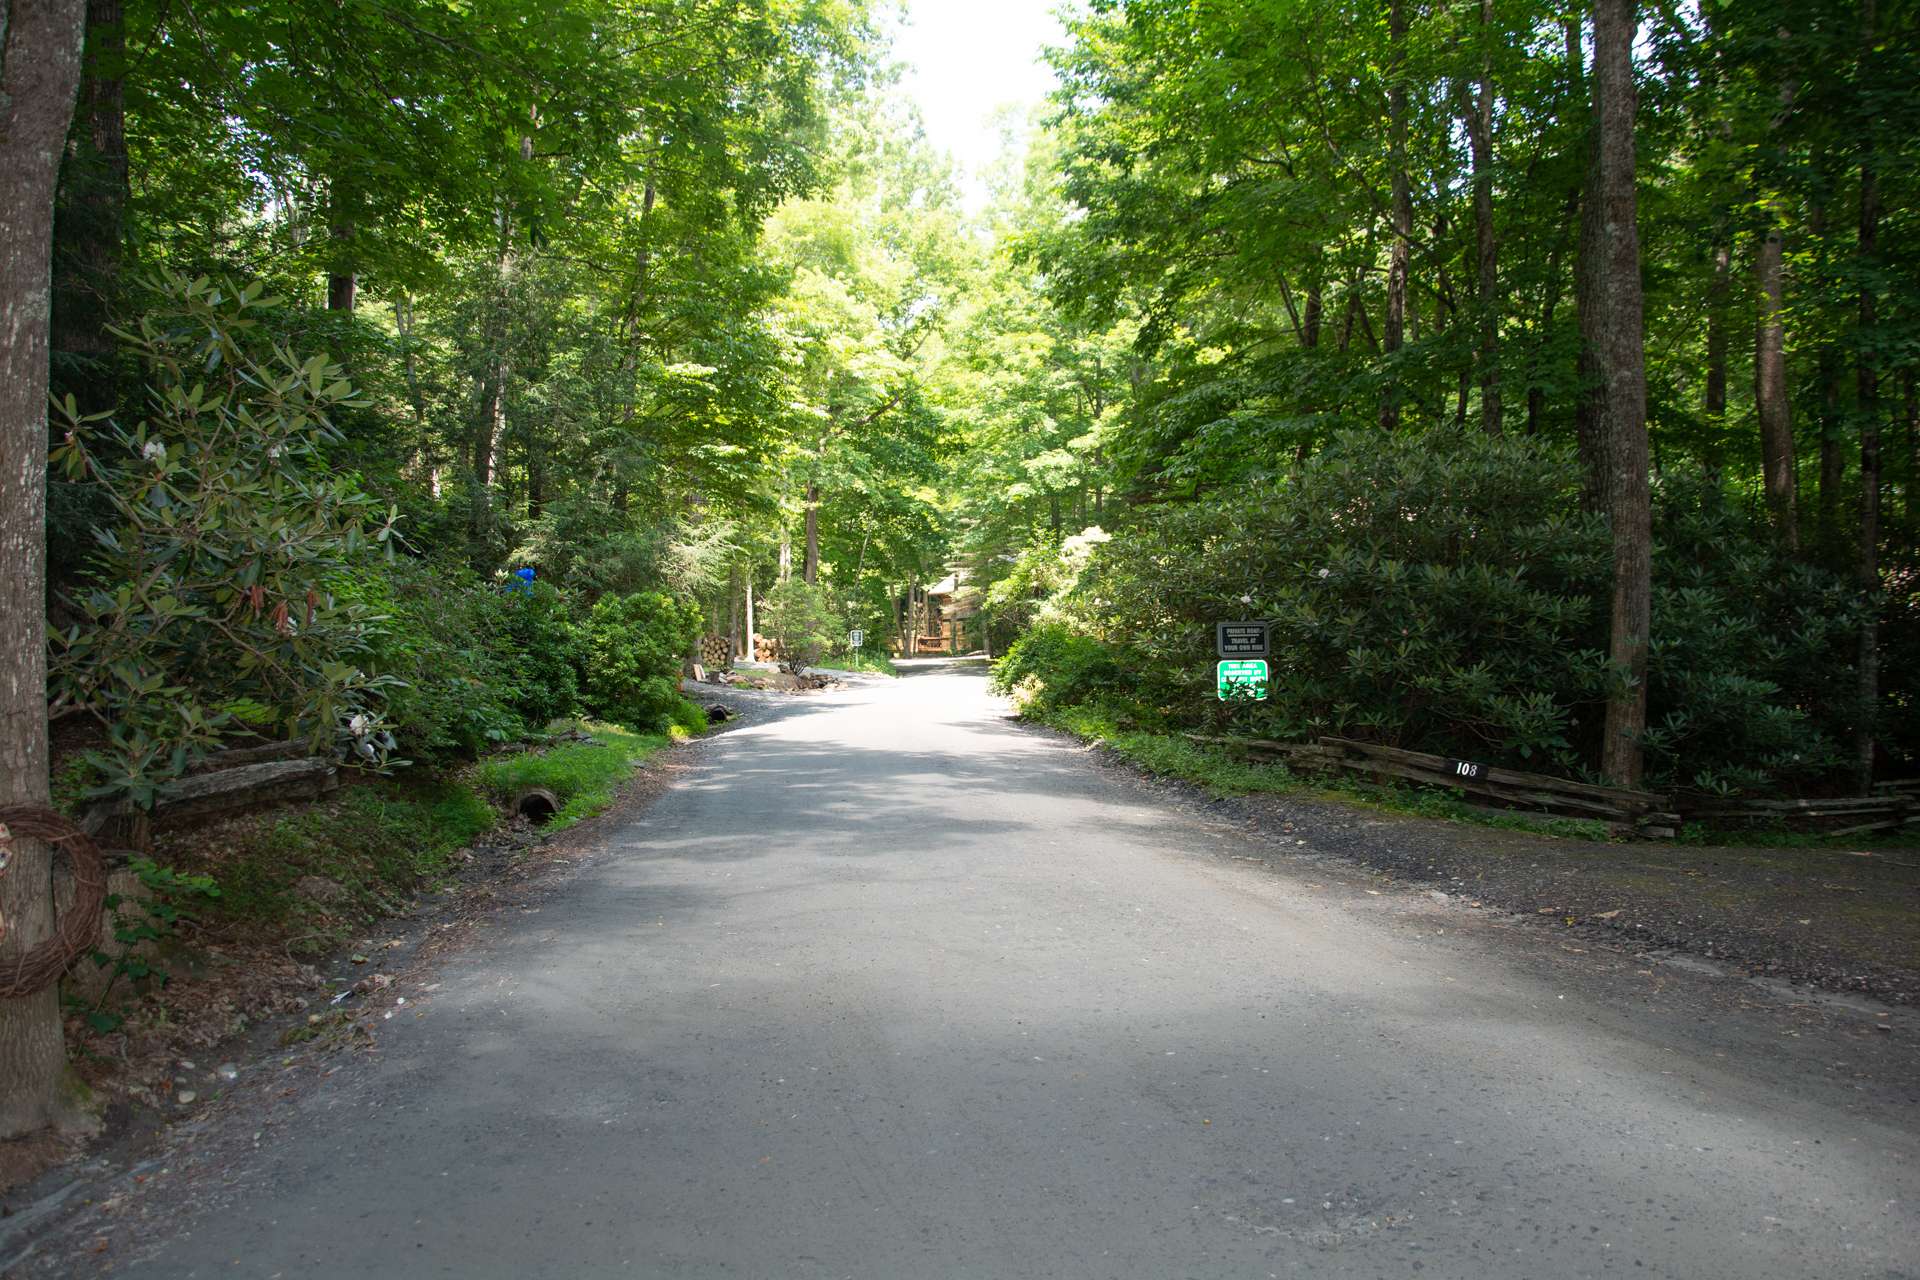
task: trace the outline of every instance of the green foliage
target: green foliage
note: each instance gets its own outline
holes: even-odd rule
[[[380,718],[391,679],[366,673],[363,658],[379,627],[370,611],[337,598],[327,584],[350,567],[369,564],[395,535],[391,511],[383,515],[350,477],[330,472],[326,450],[340,438],[331,419],[358,402],[341,369],[320,354],[303,359],[262,332],[277,303],[260,290],[168,276],[157,286],[165,301],[122,338],[147,372],[147,417],[131,427],[106,414],[81,416],[71,398],[59,410],[62,439],[51,459],[70,479],[94,486],[114,516],[94,531],[96,546],[72,608],[82,619],[55,634],[55,702],[84,708],[108,724],[111,746],[89,757],[102,779],[93,792],[151,805],[158,789],[227,734],[249,727],[224,707],[244,705],[268,717],[273,730],[377,768],[395,745]]]
[[[1386,435],[1371,431],[1337,438],[1282,485],[1251,486],[1203,503],[1163,509],[1098,550],[1067,604],[1083,634],[1042,626],[1007,655],[999,680],[1007,688],[1034,674],[1054,706],[1120,686],[1188,723],[1230,721],[1268,737],[1356,736],[1441,754],[1581,775],[1611,675],[1602,657],[1609,558],[1603,522],[1572,513],[1577,472],[1563,451],[1510,438]],[[1836,764],[1833,740],[1845,727],[1845,702],[1821,704],[1844,674],[1853,627],[1846,584],[1780,555],[1751,518],[1702,485],[1674,483],[1659,490],[1649,766],[1661,786],[1757,785],[1768,776],[1814,777]],[[1271,618],[1271,701],[1244,708],[1219,708],[1213,694],[1212,622],[1235,617]],[[1097,665],[1089,678],[1065,674],[1101,653],[1095,638],[1121,647],[1125,675]]]
[[[682,669],[700,636],[703,617],[698,609],[663,593],[647,592],[624,596],[607,596],[596,602],[583,629],[586,701],[596,715],[643,732],[661,733],[671,724],[690,724],[687,700],[678,692]]]
[[[531,728],[544,728],[550,721],[573,714],[579,699],[578,670],[582,663],[577,630],[570,620],[560,593],[549,584],[537,581],[529,590],[513,589],[500,593],[495,610],[500,618],[501,660],[511,680],[511,704]]]
[[[389,678],[386,714],[397,745],[412,758],[435,762],[470,757],[522,736],[528,727],[516,707],[522,691],[514,679],[498,588],[481,585],[471,571],[401,560],[338,578],[335,589],[341,599],[356,602],[383,621],[380,632],[369,645],[365,659],[369,669]],[[527,690],[536,699],[541,690]]]
[[[230,917],[261,923],[323,913],[337,925],[342,911],[310,903],[296,895],[295,884],[303,876],[323,876],[346,888],[349,913],[367,913],[396,906],[398,897],[444,874],[452,855],[495,825],[497,815],[471,787],[445,781],[406,784],[382,781],[349,788],[337,800],[285,816],[257,834],[245,833],[216,867],[223,893],[219,909]],[[321,940],[331,935],[323,928],[306,939],[312,950],[324,949]]]
[[[1012,695],[1023,710],[1050,711],[1092,702],[1126,687],[1127,677],[1119,655],[1100,641],[1077,633],[1064,623],[1045,623],[1025,633],[993,666],[990,682],[995,691]]]
[[[1151,773],[1202,787],[1217,795],[1294,792],[1302,788],[1300,781],[1283,766],[1254,763],[1226,750],[1188,740],[1173,733],[1140,728],[1137,714],[1109,702],[1097,702],[1087,705],[1060,705],[1036,704],[1035,718],[1109,749]]]
[[[766,597],[761,616],[761,630],[778,644],[783,666],[797,674],[805,667],[818,665],[827,652],[839,642],[843,624],[824,589],[796,577],[778,585]]]
[[[144,893],[130,901],[121,894],[108,894],[105,902],[118,955],[96,950],[90,956],[96,967],[112,970],[112,975],[91,1005],[81,1005],[78,1010],[95,1032],[110,1032],[122,1025],[123,1016],[106,1008],[110,996],[121,979],[166,985],[171,975],[151,957],[154,947],[176,936],[180,924],[196,918],[187,904],[196,899],[219,899],[222,890],[210,875],[183,873],[144,857],[130,858],[127,868],[139,879]]]
[[[630,734],[605,725],[592,725],[593,742],[575,743],[486,761],[480,766],[479,779],[489,794],[501,804],[511,803],[518,794],[529,788],[547,788],[561,801],[561,808],[547,826],[548,831],[560,830],[604,810],[612,801],[620,784],[630,777],[635,766],[670,744],[671,738],[664,734]],[[705,717],[700,715],[698,729],[705,729]]]

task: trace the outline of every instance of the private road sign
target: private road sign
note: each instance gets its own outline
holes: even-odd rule
[[[1217,657],[1224,659],[1241,659],[1264,658],[1269,657],[1269,623],[1265,621],[1248,621],[1226,622],[1216,622],[1216,639]]]

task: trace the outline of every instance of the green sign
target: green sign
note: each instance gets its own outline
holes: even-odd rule
[[[1219,700],[1233,702],[1266,700],[1268,696],[1268,663],[1263,660],[1224,660],[1217,664],[1217,691]]]

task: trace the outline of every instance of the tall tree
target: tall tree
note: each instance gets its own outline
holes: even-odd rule
[[[1586,196],[1583,206],[1580,327],[1594,377],[1585,391],[1605,473],[1600,488],[1611,527],[1614,566],[1608,655],[1616,677],[1606,705],[1601,761],[1601,774],[1616,785],[1637,786],[1642,776],[1647,697],[1646,679],[1651,607],[1651,518],[1641,266],[1637,221],[1635,116],[1638,101],[1632,51],[1636,27],[1636,0],[1596,0],[1593,11],[1592,136]]]
[[[87,0],[82,82],[57,192],[51,345],[55,358],[54,391],[73,393],[84,412],[95,412],[115,406],[115,341],[110,331],[120,292],[130,190],[124,115],[125,26],[123,0]]]
[[[1761,441],[1764,491],[1781,538],[1789,549],[1798,549],[1797,477],[1786,361],[1785,322],[1785,241],[1780,198],[1776,191],[1763,202],[1765,219],[1756,241],[1755,282],[1759,303],[1755,346],[1754,391]],[[1773,127],[1779,130],[1792,106],[1793,91],[1790,86],[1781,93],[1781,112]]]
[[[1407,59],[1408,23],[1404,0],[1390,0],[1388,40],[1389,163],[1392,194],[1392,223],[1385,318],[1383,326],[1383,351],[1390,357],[1399,353],[1404,345],[1413,229],[1413,217],[1408,152],[1408,112]],[[1382,398],[1380,420],[1382,427],[1391,430],[1400,424],[1402,394],[1401,383],[1397,373],[1390,376]]]
[[[1855,784],[1862,795],[1871,795],[1875,764],[1879,694],[1879,656],[1878,625],[1882,588],[1879,563],[1881,500],[1881,417],[1877,341],[1877,305],[1875,272],[1878,267],[1880,208],[1878,162],[1871,134],[1877,123],[1868,121],[1869,137],[1860,162],[1858,248],[1861,281],[1858,299],[1859,349],[1856,374],[1860,435],[1860,472],[1861,494],[1858,561],[1860,588],[1865,598],[1858,647],[1859,726],[1855,745]],[[1862,74],[1868,76],[1875,59],[1877,0],[1861,0]]]
[[[56,183],[80,74],[85,0],[6,0],[0,8],[0,563],[8,567],[0,582],[0,804],[45,806],[49,801],[45,602],[45,511],[52,225]],[[31,1132],[57,1120],[64,1051],[58,990],[51,988],[29,996],[0,1001],[0,1140]],[[34,842],[14,839],[10,864],[0,876],[0,946],[15,952],[50,936],[54,922],[50,851]]]
[[[1494,98],[1492,78],[1493,0],[1481,0],[1477,34],[1480,51],[1480,71],[1473,90],[1465,96],[1465,117],[1472,159],[1479,337],[1480,384],[1482,428],[1489,435],[1502,434],[1502,412],[1498,358],[1500,306],[1498,292],[1498,241],[1494,218],[1493,171],[1493,116]]]

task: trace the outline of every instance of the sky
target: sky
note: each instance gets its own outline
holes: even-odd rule
[[[901,89],[919,105],[930,142],[953,157],[960,172],[968,208],[977,210],[985,203],[986,189],[978,176],[1000,153],[1000,136],[988,119],[997,108],[1010,103],[1037,105],[1054,86],[1053,73],[1040,58],[1043,45],[1061,43],[1061,29],[1050,13],[1060,0],[909,0],[907,21],[896,33],[894,56],[906,66]]]

